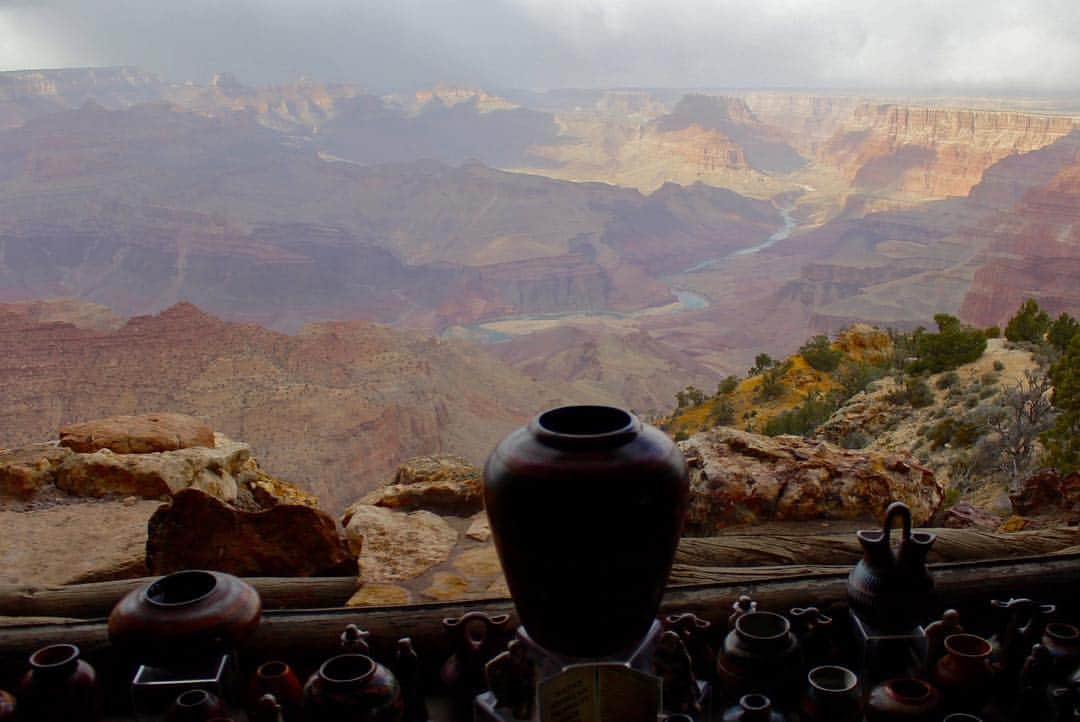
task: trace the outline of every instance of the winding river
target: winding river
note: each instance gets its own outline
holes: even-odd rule
[[[684,270],[684,274],[698,272],[712,268],[728,258],[752,255],[770,247],[775,244],[790,237],[798,224],[791,214],[795,205],[787,205],[783,206],[777,205],[776,208],[780,211],[783,221],[783,226],[762,242],[752,246],[738,250],[720,257],[704,260]]]

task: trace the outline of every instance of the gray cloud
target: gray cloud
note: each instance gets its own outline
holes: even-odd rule
[[[617,0],[190,0],[184,3],[129,0],[0,0],[0,69],[70,65],[134,64],[176,80],[204,80],[217,70],[230,70],[248,82],[277,82],[308,74],[327,79],[354,80],[376,89],[426,85],[440,81],[500,87],[633,86],[711,87],[770,86],[1018,89],[1073,91],[1080,87],[1080,4],[1072,0]]]

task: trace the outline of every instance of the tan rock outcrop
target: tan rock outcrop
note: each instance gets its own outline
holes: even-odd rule
[[[722,426],[696,435],[680,445],[691,467],[691,494],[686,533],[704,536],[729,525],[770,521],[802,521],[816,519],[878,519],[891,501],[904,501],[911,509],[915,524],[924,525],[942,504],[943,489],[932,473],[909,456],[853,451],[792,436],[766,437]]]
[[[357,573],[356,559],[349,551],[333,519],[323,512],[305,505],[279,504],[267,510],[252,512],[237,509],[198,489],[190,488],[178,492],[169,503],[160,507],[149,520],[146,548],[146,566],[152,574],[163,574],[190,568],[212,569],[242,576],[349,576]]]
[[[104,449],[120,454],[132,454],[178,450],[193,447],[215,447],[214,430],[207,424],[191,416],[174,413],[159,413],[155,414],[116,416],[60,427],[60,445],[81,453],[91,453]]]
[[[461,457],[450,455],[416,457],[405,461],[396,472],[393,482],[366,495],[356,504],[371,505],[404,511],[426,510],[447,515],[469,516],[483,509],[482,486],[479,470]]]
[[[238,493],[236,475],[242,472],[251,457],[250,447],[217,433],[214,448],[193,447],[161,452],[119,454],[107,449],[68,457],[57,470],[56,486],[71,494],[82,496],[131,495],[154,498],[175,494],[186,488],[196,488],[226,501],[236,500]]]
[[[52,443],[50,444],[39,444],[8,450],[0,450],[0,497],[13,497],[25,499],[33,496],[44,487],[54,484],[58,467],[74,453],[69,450]]]
[[[395,582],[414,578],[447,560],[458,539],[458,533],[444,519],[428,511],[405,513],[365,504],[354,504],[342,519],[349,548],[359,559],[361,577],[364,582]]]

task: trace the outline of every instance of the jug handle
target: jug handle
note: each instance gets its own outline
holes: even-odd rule
[[[902,502],[897,501],[890,504],[887,509],[883,529],[882,537],[887,540],[890,538],[892,529],[894,525],[894,519],[899,516],[902,522],[902,540],[910,539],[912,532],[912,522],[911,513],[909,507]]]

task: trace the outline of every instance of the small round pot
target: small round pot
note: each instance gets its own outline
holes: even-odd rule
[[[249,716],[255,719],[260,700],[264,695],[271,694],[280,706],[286,722],[292,722],[299,719],[303,700],[303,686],[296,674],[288,664],[282,661],[270,661],[259,666],[253,675],[248,689],[248,704]]]
[[[367,656],[358,654],[344,654],[329,659],[309,679],[304,689],[304,709],[310,720],[321,722],[400,722],[404,714],[404,702],[402,692],[397,680],[390,671]]]
[[[777,696],[790,686],[801,662],[797,640],[791,632],[788,620],[781,615],[770,612],[750,612],[737,618],[734,628],[726,637],[716,663],[717,675],[726,693],[736,696],[752,692],[760,692]]]
[[[19,713],[22,719],[38,722],[95,722],[101,718],[103,702],[102,691],[94,668],[81,659],[79,647],[69,644],[56,644],[39,649],[29,659],[30,669],[23,678],[18,691]]]
[[[502,440],[489,457],[484,468],[484,498],[496,548],[521,622],[532,639],[545,649],[569,658],[623,657],[637,646],[654,623],[682,528],[689,491],[687,469],[683,455],[669,437],[625,410],[604,406],[567,406],[546,411]]]
[[[234,576],[214,571],[190,570],[168,575],[125,596],[113,609],[108,622],[109,637],[113,646],[140,662],[160,665],[228,651],[239,646],[253,634],[261,619],[262,606],[259,596],[251,586]]]
[[[867,722],[937,722],[941,701],[941,695],[932,685],[921,680],[910,678],[899,678],[886,681],[874,688],[867,699],[865,714]]]
[[[0,722],[10,722],[15,719],[16,711],[16,700],[13,694],[0,689]]]
[[[980,710],[988,700],[993,691],[994,672],[990,660],[992,648],[988,640],[971,634],[954,634],[945,638],[946,654],[937,663],[933,671],[934,680],[944,696],[946,708],[950,711],[975,712]]]
[[[1073,625],[1059,622],[1051,622],[1045,626],[1040,642],[1048,651],[1053,661],[1054,671],[1059,675],[1068,675],[1080,665],[1080,628]]]
[[[862,714],[862,703],[858,677],[849,669],[839,666],[826,665],[813,668],[807,675],[807,688],[801,702],[801,709],[807,722],[859,722]]]
[[[203,689],[191,689],[180,694],[170,707],[165,716],[165,722],[210,722],[210,720],[219,719],[228,715],[228,710],[226,706],[218,697]]]
[[[786,722],[786,717],[773,707],[772,701],[767,697],[761,694],[749,694],[741,697],[736,705],[726,710],[723,716],[723,722]]]

